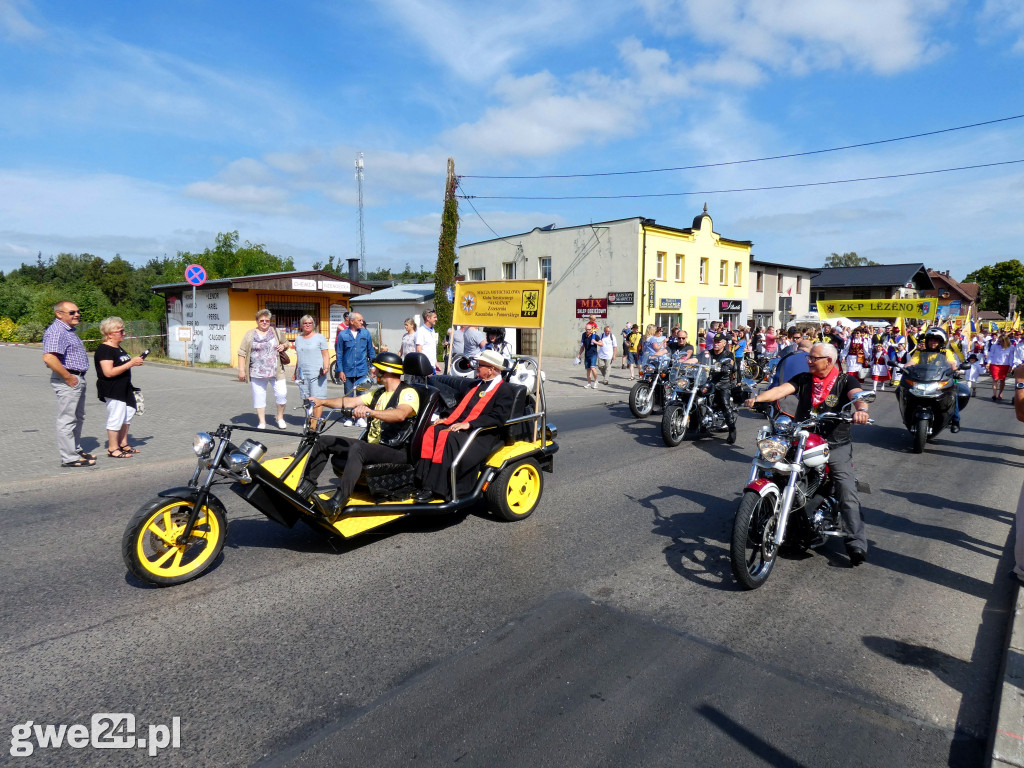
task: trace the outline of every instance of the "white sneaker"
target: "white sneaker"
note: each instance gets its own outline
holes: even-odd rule
[[[356,422],[355,424],[357,427],[364,428],[367,426],[367,422],[365,418],[359,418]]]
[[[594,381],[596,382],[593,382],[593,389],[598,389],[598,382]]]
[[[348,419],[343,422],[343,426],[347,427],[351,427],[354,423],[352,419]]]
[[[266,424],[264,423],[260,423],[257,425],[257,429],[266,429]]]
[[[278,421],[277,419],[277,427],[282,430],[287,429],[288,425],[287,424],[283,419],[279,419]]]
[[[586,383],[584,388],[590,388],[591,386],[590,382]]]

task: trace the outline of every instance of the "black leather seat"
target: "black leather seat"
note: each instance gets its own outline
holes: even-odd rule
[[[406,385],[416,390],[419,400],[419,408],[414,420],[414,427],[410,438],[405,447],[407,458],[407,463],[381,463],[365,465],[356,485],[365,484],[374,499],[405,499],[414,487],[414,465],[418,461],[424,432],[431,422],[432,415],[437,411],[441,398],[437,389],[426,384],[410,383]],[[403,374],[419,377],[433,370],[428,359],[422,353],[409,353],[403,362]],[[335,472],[339,477],[344,468],[344,462],[336,461],[340,456],[331,460]]]

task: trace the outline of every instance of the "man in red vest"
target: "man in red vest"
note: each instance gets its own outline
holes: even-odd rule
[[[494,350],[484,350],[476,359],[478,382],[464,396],[451,415],[428,428],[424,434],[420,459],[416,467],[416,477],[423,489],[414,496],[418,502],[427,502],[437,498],[451,498],[450,472],[452,463],[474,429],[486,427],[494,427],[478,434],[461,459],[456,478],[457,489],[460,495],[470,494],[478,472],[478,467],[503,441],[497,429],[509,419],[515,397],[512,386],[503,381],[501,374],[506,361]]]

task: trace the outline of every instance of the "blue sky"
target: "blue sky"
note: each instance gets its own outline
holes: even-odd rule
[[[134,262],[212,246],[216,233],[232,230],[305,268],[327,256],[356,257],[359,247],[353,159],[363,153],[367,267],[434,266],[447,158],[453,156],[460,176],[594,173],[685,166],[809,151],[907,135],[1024,114],[1024,4],[1016,0],[519,0],[515,3],[409,0],[250,2],[199,0],[148,2],[0,0],[0,270],[62,252],[120,255]],[[706,202],[721,235],[753,242],[757,258],[817,267],[830,252],[853,251],[883,263],[920,262],[962,279],[973,268],[1020,256],[1024,230],[1024,163],[904,179],[768,191],[611,200],[477,200],[461,204],[460,244],[556,225],[642,216],[685,227]],[[565,180],[461,180],[464,193],[481,196],[622,195],[745,188],[885,175],[1024,159],[1024,119],[914,140],[785,160],[664,173]]]

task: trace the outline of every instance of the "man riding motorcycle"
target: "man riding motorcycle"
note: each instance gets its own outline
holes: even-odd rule
[[[910,356],[908,366],[920,365],[935,365],[945,361],[955,371],[961,362],[948,347],[948,337],[945,331],[939,327],[933,326],[926,331],[923,341]],[[950,425],[950,433],[956,433],[960,431],[960,421],[959,398],[954,398],[954,415]]]
[[[365,463],[406,463],[407,457],[404,446],[411,436],[412,421],[419,409],[419,398],[416,390],[402,382],[403,361],[396,353],[382,352],[375,356],[371,365],[378,371],[384,387],[364,395],[329,399],[309,398],[315,405],[330,408],[352,408],[354,417],[368,419],[368,431],[366,440],[337,436],[321,436],[310,452],[307,462],[303,483],[299,490],[301,495],[312,494],[321,471],[332,454],[345,454],[345,464],[337,491],[324,505],[331,515],[345,506],[354,489]]]
[[[862,391],[860,383],[855,377],[840,372],[836,364],[838,350],[831,344],[820,343],[813,346],[807,359],[809,372],[798,374],[788,381],[748,399],[744,404],[750,407],[759,402],[773,402],[794,393],[799,397],[795,418],[799,421],[807,418],[813,412],[838,412],[850,401],[852,396]],[[866,560],[867,542],[853,468],[852,449],[849,423],[838,421],[827,426],[821,434],[829,443],[828,463],[837,492],[844,524],[848,532],[845,543],[851,566],[857,566]],[[869,421],[867,403],[859,402],[854,406],[853,423],[864,424]]]
[[[721,410],[728,426],[727,444],[734,444],[736,440],[736,433],[735,414],[730,406],[731,390],[733,375],[735,368],[735,358],[733,354],[728,348],[728,338],[725,334],[717,333],[713,338],[713,344],[711,349],[703,353],[701,362],[717,364],[721,367],[719,372],[711,374],[711,380],[715,385],[714,403],[715,407]]]

